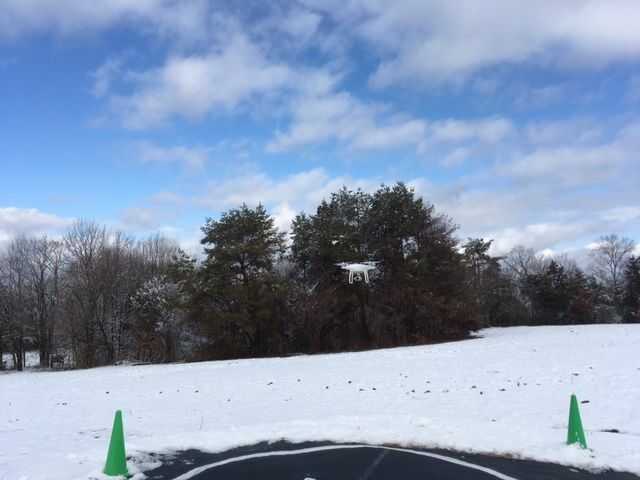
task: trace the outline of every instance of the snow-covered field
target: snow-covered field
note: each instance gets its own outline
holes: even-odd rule
[[[640,325],[600,325],[596,326],[489,329],[481,332],[482,338],[454,343],[358,353],[169,365],[112,367],[81,371],[0,374],[0,480],[83,479],[98,474],[103,466],[114,410],[123,409],[128,451],[143,459],[142,451],[156,452],[191,447],[216,451],[264,440],[331,440],[427,446],[496,453],[573,464],[590,468],[608,467],[640,473]],[[581,409],[590,451],[564,446],[570,394],[575,392],[582,402]],[[621,433],[603,432],[615,428]]]

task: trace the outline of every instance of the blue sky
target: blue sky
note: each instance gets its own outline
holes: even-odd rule
[[[600,235],[613,232],[640,240],[640,114],[640,28],[640,4],[635,0],[554,2],[407,0],[400,2],[353,0],[238,2],[151,0],[5,0],[0,7],[0,243],[20,233],[59,235],[75,218],[88,217],[139,236],[159,231],[194,249],[204,220],[243,202],[265,204],[285,229],[297,211],[311,211],[323,197],[343,185],[372,191],[382,183],[409,182],[417,192],[460,225],[459,235],[495,238],[494,253],[502,253],[519,244],[541,251],[580,253]]]

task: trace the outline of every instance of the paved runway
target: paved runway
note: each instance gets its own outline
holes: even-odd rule
[[[604,472],[597,474],[552,464],[478,455],[467,455],[454,452],[354,445],[339,445],[324,443],[291,444],[284,442],[265,443],[214,454],[191,450],[180,452],[170,457],[159,457],[164,466],[146,473],[150,480],[215,480],[244,479],[267,480],[398,480],[427,479],[450,480],[588,480],[640,480],[638,476],[617,472]]]

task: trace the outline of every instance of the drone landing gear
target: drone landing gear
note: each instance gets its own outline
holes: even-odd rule
[[[367,271],[361,272],[363,273],[359,272],[350,271],[349,274],[349,284],[353,284],[355,282],[361,282],[364,277],[364,281],[367,285],[369,282],[369,278],[368,273]]]

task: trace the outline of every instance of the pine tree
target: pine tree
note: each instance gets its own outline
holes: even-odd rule
[[[632,256],[627,262],[624,272],[624,290],[623,301],[624,321],[628,323],[640,323],[640,257]]]
[[[307,284],[302,316],[310,320],[316,348],[326,350],[407,344],[464,334],[477,325],[477,310],[471,301],[464,283],[465,270],[462,256],[457,251],[457,242],[453,235],[455,229],[446,217],[435,215],[433,206],[427,204],[405,185],[399,183],[393,186],[383,186],[371,195],[343,188],[321,203],[314,215],[299,215],[293,223],[292,258]],[[378,262],[369,284],[348,284],[341,269],[335,265],[339,262],[359,262],[372,259]]]
[[[551,260],[542,272],[528,275],[526,292],[532,304],[534,324],[566,324],[589,323],[596,319],[596,306],[599,300],[599,285],[591,278],[587,278],[581,270],[576,267],[566,268],[554,260]]]
[[[273,219],[260,204],[253,209],[243,204],[240,208],[230,210],[222,214],[219,220],[208,219],[203,229],[204,237],[202,241],[207,256],[199,276],[200,289],[194,300],[197,306],[195,314],[205,319],[205,334],[210,340],[209,349],[223,355],[227,352],[243,355],[257,356],[273,353],[273,345],[271,341],[280,327],[278,323],[277,280],[274,269],[274,261],[284,253],[285,246],[284,237],[274,225]]]
[[[315,253],[313,242],[313,223],[308,215],[301,213],[295,217],[292,223],[291,236],[292,240],[291,249],[291,256],[297,267],[296,272],[299,279],[306,285],[309,281],[313,282],[311,275],[312,260]]]

